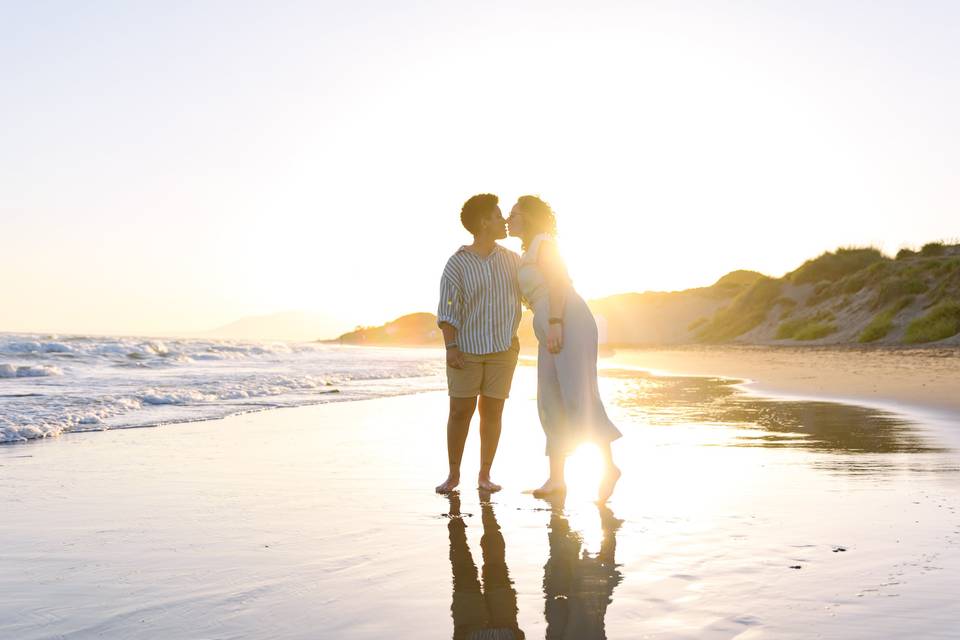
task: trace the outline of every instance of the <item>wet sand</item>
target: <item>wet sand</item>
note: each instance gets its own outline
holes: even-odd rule
[[[590,502],[596,471],[586,454],[571,461],[572,490],[563,504],[538,501],[520,491],[539,484],[546,465],[536,413],[533,368],[519,368],[494,475],[506,488],[491,498],[471,489],[478,458],[476,424],[468,441],[463,491],[452,499],[431,493],[444,474],[445,394],[434,393],[266,412],[208,422],[70,436],[0,448],[5,497],[0,527],[0,638],[511,638],[779,638],[955,637],[960,623],[960,459],[945,437],[949,425],[834,403],[768,399],[738,393],[727,380],[666,377],[616,369],[601,379],[601,391],[624,436],[614,447],[625,474],[607,509]]]
[[[727,376],[752,381],[750,387],[762,393],[819,397],[847,401],[897,405],[916,411],[938,411],[960,417],[960,347],[929,348],[746,346],[689,346],[673,348],[618,349],[613,357],[601,361],[608,367],[634,366],[676,374]]]

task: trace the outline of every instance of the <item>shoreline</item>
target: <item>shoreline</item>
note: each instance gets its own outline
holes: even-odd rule
[[[724,377],[742,381],[737,385],[746,392],[759,395],[820,400],[873,407],[896,412],[916,413],[956,419],[960,414],[960,355],[960,348],[888,349],[879,347],[866,349],[838,349],[831,347],[690,346],[684,347],[619,350],[612,357],[600,360],[601,368],[635,367],[656,374]]]
[[[681,418],[666,429],[611,401],[612,417],[632,433],[620,442],[618,456],[629,463],[610,504],[600,510],[593,502],[588,465],[568,470],[576,480],[564,504],[550,506],[521,491],[540,482],[545,468],[535,397],[536,373],[528,366],[517,372],[513,399],[507,406],[495,477],[506,490],[484,497],[469,482],[478,468],[477,429],[472,428],[457,501],[432,491],[445,470],[446,393],[439,391],[262,411],[223,418],[223,424],[179,423],[177,429],[138,429],[46,439],[42,450],[0,450],[10,500],[4,520],[5,552],[0,581],[14,597],[0,603],[0,636],[34,640],[52,637],[268,637],[289,640],[316,638],[318,628],[335,637],[420,639],[425,619],[444,638],[510,594],[508,613],[529,638],[544,636],[545,625],[565,624],[554,603],[571,603],[570,613],[615,637],[708,638],[918,635],[930,637],[957,624],[949,594],[956,592],[960,550],[956,452],[804,447],[785,433],[774,446],[747,446],[755,429]],[[489,601],[462,576],[509,574],[512,591],[494,590]],[[879,421],[880,438],[902,427]]]
[[[960,348],[950,347],[895,348],[862,346],[839,347],[827,345],[792,346],[730,345],[682,345],[673,347],[621,348],[599,360],[600,374],[606,369],[634,369],[660,376],[680,376],[725,378],[736,381],[735,386],[741,393],[768,398],[819,401],[873,408],[892,413],[943,422],[960,420],[960,375]],[[354,398],[323,399],[291,407],[267,407],[251,409],[216,417],[187,419],[117,427],[70,430],[56,436],[160,427],[211,422],[254,413],[271,413],[278,408],[300,409],[319,405],[368,400],[377,398]],[[46,437],[0,442],[0,446],[51,440]],[[521,351],[521,361],[535,366],[535,352]],[[418,395],[425,391],[412,391],[401,395]]]

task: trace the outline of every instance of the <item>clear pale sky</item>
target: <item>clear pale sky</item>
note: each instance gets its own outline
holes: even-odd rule
[[[779,276],[825,250],[870,243],[887,250],[960,236],[960,5],[948,2],[485,2],[10,2],[0,4],[0,330],[158,334],[212,328],[246,315],[296,309],[323,311],[343,326],[378,324],[409,311],[435,310],[440,271],[450,252],[470,239],[457,220],[461,202],[476,192],[498,193],[506,211],[517,196],[535,192],[551,202],[557,212],[561,244],[576,285],[585,297],[706,285],[737,267]]]

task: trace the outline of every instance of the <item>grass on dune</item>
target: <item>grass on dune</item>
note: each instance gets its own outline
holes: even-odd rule
[[[893,326],[893,321],[896,316],[914,300],[914,296],[906,295],[890,306],[877,314],[865,328],[858,337],[858,341],[862,343],[872,342],[883,338],[889,333]]]
[[[920,255],[927,257],[943,255],[946,251],[946,245],[942,242],[932,242],[924,245],[923,246],[920,251]]]
[[[912,321],[907,328],[904,341],[910,344],[932,342],[945,339],[960,333],[960,301],[950,299],[941,302],[935,306],[925,315]]]
[[[881,283],[874,304],[874,308],[878,308],[907,295],[914,295],[923,293],[927,291],[929,287],[921,278],[915,276],[913,277],[893,277]]]
[[[721,342],[734,339],[761,324],[775,304],[780,295],[782,285],[780,281],[764,276],[735,297],[728,306],[718,311],[709,322],[700,327],[697,333],[697,339],[703,342]]]
[[[899,261],[900,260],[904,260],[912,258],[918,255],[918,252],[915,251],[908,248],[902,248],[897,252],[895,259]]]
[[[819,339],[827,336],[837,331],[836,325],[830,321],[815,321],[806,325],[796,332],[792,338],[803,341]]]
[[[835,324],[833,314],[829,312],[821,312],[811,316],[807,316],[785,321],[778,326],[776,337],[778,339],[812,340],[821,338],[836,332],[837,328]]]
[[[841,248],[834,252],[826,252],[820,256],[806,262],[788,276],[793,283],[797,284],[814,283],[824,281],[832,282],[858,271],[870,265],[885,260],[883,255],[877,248],[869,247],[867,248]]]

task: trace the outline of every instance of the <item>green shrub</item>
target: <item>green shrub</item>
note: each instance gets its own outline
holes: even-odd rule
[[[840,248],[835,253],[827,252],[812,260],[807,261],[788,276],[795,284],[800,284],[824,281],[832,282],[870,265],[885,260],[882,254],[877,248]]]
[[[806,316],[782,322],[778,327],[776,334],[777,339],[811,340],[826,336],[836,331],[833,314],[829,312],[820,312],[810,316]]]
[[[940,281],[930,292],[927,297],[928,302],[926,308],[932,307],[946,299],[955,295],[960,287],[957,283],[953,282],[951,277],[947,277]]]
[[[888,270],[890,268],[888,262],[875,262],[862,271],[870,279],[874,279],[883,276]]]
[[[847,277],[843,280],[841,289],[843,293],[850,294],[859,292],[866,284],[868,276],[863,270]]]
[[[720,342],[733,339],[754,328],[763,322],[779,296],[782,285],[780,281],[764,276],[734,298],[729,305],[717,311],[709,322],[701,327],[697,333],[697,339],[704,342]]]
[[[900,249],[896,255],[896,260],[902,260],[911,258],[917,256],[918,252],[905,248]]]
[[[732,286],[739,287],[752,285],[758,280],[765,277],[758,272],[746,270],[737,270],[726,274],[719,279],[713,286]]]
[[[924,293],[928,290],[927,284],[922,280],[916,277],[912,278],[895,277],[887,280],[882,283],[874,303],[874,308],[878,308],[888,303],[893,300],[909,295]]]
[[[921,343],[937,341],[953,336],[960,332],[960,303],[956,300],[945,300],[933,308],[925,315],[912,321],[908,326],[905,336],[905,343]]]
[[[702,317],[690,323],[687,327],[688,331],[694,331],[709,321],[707,317]]]
[[[815,321],[801,328],[794,336],[794,340],[813,340],[821,338],[831,334],[837,331],[837,327],[834,323],[827,321]]]
[[[877,314],[865,328],[858,337],[859,342],[864,343],[872,342],[880,339],[886,336],[893,327],[893,321],[897,314],[901,311],[913,301],[913,296],[904,296],[891,306]]]
[[[776,336],[777,339],[792,339],[799,329],[803,327],[808,322],[808,318],[796,318],[791,320],[785,321],[780,324],[777,329]]]
[[[880,339],[886,336],[892,328],[893,324],[893,316],[886,311],[882,311],[875,316],[859,335],[858,341],[862,343],[869,343]]]
[[[946,247],[943,242],[932,242],[926,244],[921,248],[920,255],[925,257],[940,256],[944,254],[946,250]]]
[[[918,264],[912,264],[899,272],[899,276],[903,278],[911,278],[924,272],[927,267],[927,261],[924,261]]]

